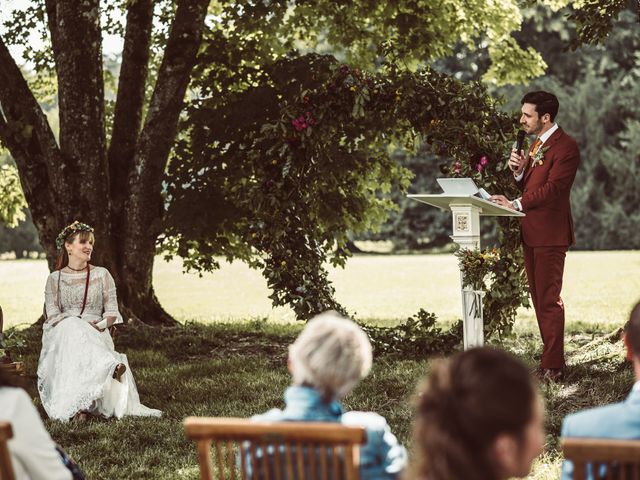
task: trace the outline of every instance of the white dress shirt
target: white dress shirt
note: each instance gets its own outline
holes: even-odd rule
[[[557,123],[554,123],[554,125],[542,135],[537,138],[541,141],[538,151],[544,144],[559,127]],[[515,209],[522,212],[522,205],[519,197],[512,202]],[[524,177],[525,173],[525,169],[518,175],[514,175],[515,181],[520,182]],[[527,162],[530,159],[527,157]]]
[[[542,146],[551,136],[559,127],[557,123],[553,123],[555,124],[541,136],[537,138],[539,138],[541,142],[539,149],[543,147]],[[523,179],[524,175],[524,168],[523,170],[517,177],[514,173],[514,176],[515,180],[519,182]]]
[[[0,420],[10,422],[13,430],[13,438],[9,440],[8,445],[16,480],[72,480],[72,475],[70,471],[62,462],[60,455],[55,449],[54,444],[28,394],[22,388],[0,387]]]

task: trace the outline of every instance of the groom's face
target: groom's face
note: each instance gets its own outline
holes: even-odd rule
[[[520,122],[523,130],[529,135],[538,135],[542,131],[544,124],[537,111],[535,104],[527,103],[523,103],[521,110],[521,115]]]

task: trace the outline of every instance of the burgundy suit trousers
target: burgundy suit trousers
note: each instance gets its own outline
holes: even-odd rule
[[[560,296],[562,287],[565,258],[568,247],[532,247],[523,245],[526,274],[528,278],[529,288],[543,343],[543,352],[541,360],[541,368],[564,368],[564,326],[565,320],[564,305]]]

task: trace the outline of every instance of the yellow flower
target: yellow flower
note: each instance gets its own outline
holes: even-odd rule
[[[272,165],[277,165],[277,163],[278,163],[276,159],[272,160]]]
[[[287,263],[285,263],[287,262],[283,260],[280,265],[282,266],[280,267],[285,267]]]

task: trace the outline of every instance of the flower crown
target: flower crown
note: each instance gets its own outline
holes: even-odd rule
[[[84,223],[80,222],[76,220],[71,224],[65,227],[56,238],[56,245],[58,249],[62,249],[67,238],[72,235],[78,232],[84,231],[92,233],[94,232],[94,229],[90,226]]]

